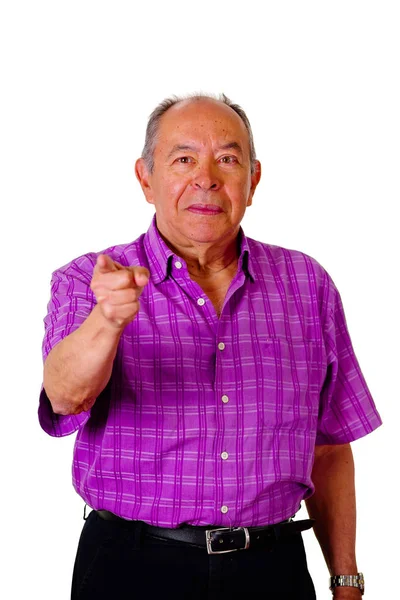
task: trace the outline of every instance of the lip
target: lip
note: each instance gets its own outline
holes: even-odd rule
[[[194,213],[206,215],[215,215],[219,214],[223,212],[221,208],[215,205],[194,204],[194,205],[189,206],[187,210]]]

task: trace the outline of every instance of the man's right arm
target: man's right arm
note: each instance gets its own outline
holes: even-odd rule
[[[125,326],[134,319],[139,309],[139,298],[143,288],[147,284],[149,276],[148,270],[142,267],[123,267],[106,255],[99,255],[91,283],[91,288],[96,297],[97,304],[87,318],[78,329],[66,337],[53,348],[45,361],[44,370],[43,386],[55,413],[63,415],[77,414],[89,410],[110,379],[119,341]]]

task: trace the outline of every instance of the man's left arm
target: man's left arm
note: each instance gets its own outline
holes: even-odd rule
[[[313,496],[306,500],[306,507],[311,518],[315,519],[314,531],[322,550],[327,565],[331,575],[354,575],[358,573],[355,552],[356,526],[356,508],[354,474],[354,463],[350,443],[339,445],[319,445],[315,447],[315,458],[312,473],[312,478],[315,488]],[[335,599],[357,600],[361,599],[361,592],[357,588],[345,587],[334,588],[333,594]]]

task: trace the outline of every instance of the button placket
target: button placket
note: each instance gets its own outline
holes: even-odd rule
[[[216,372],[217,378],[215,382],[220,391],[219,396],[219,400],[224,406],[229,400],[228,395],[223,393],[225,385],[224,376],[224,370],[223,366],[226,361],[230,359],[228,348],[225,342],[220,339],[224,339],[224,334],[225,328],[224,323],[220,320],[217,332],[216,340],[217,344],[216,367]],[[219,450],[218,460],[220,461],[219,473],[219,477],[221,485],[219,498],[219,502],[230,501],[230,493],[226,490],[223,484],[225,478],[229,476],[232,465],[229,468],[229,454],[224,447],[226,442],[224,435],[221,430],[218,442]],[[226,503],[220,505],[220,512],[225,516],[229,510],[229,505]],[[226,416],[225,410],[221,405],[222,419],[225,420]]]

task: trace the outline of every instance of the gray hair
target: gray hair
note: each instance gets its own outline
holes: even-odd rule
[[[250,154],[251,173],[254,173],[255,167],[256,155],[252,130],[249,120],[244,110],[239,105],[234,103],[224,94],[217,96],[209,94],[200,94],[196,93],[188,96],[173,96],[165,99],[154,109],[149,118],[146,129],[145,144],[142,152],[142,156],[149,172],[152,173],[154,168],[154,154],[159,130],[160,120],[167,110],[176,104],[185,100],[190,100],[195,101],[205,99],[211,99],[216,100],[228,106],[236,112],[242,120],[245,126],[249,136]]]

